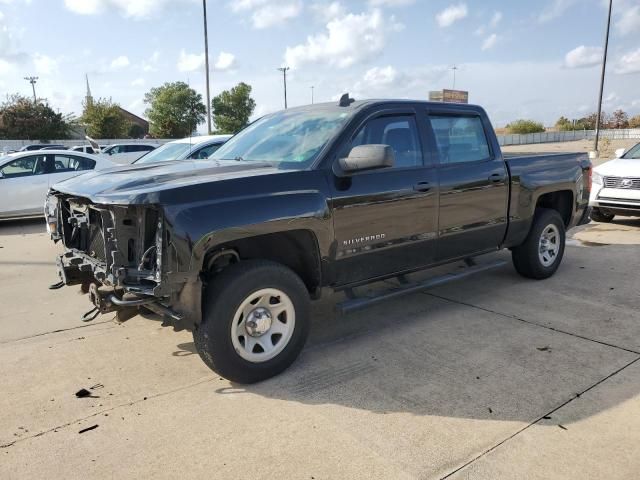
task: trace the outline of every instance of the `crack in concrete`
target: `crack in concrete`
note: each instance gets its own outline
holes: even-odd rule
[[[213,378],[210,378],[187,385],[163,392],[157,393],[152,395],[146,396],[141,399],[119,404],[99,411],[85,417],[71,421],[31,435],[20,438],[8,443],[0,445],[0,449],[6,449],[18,443],[56,431],[84,421],[113,411],[120,408],[131,406],[144,402],[148,400],[158,398],[191,388],[208,382],[213,382],[217,377]]]
[[[53,334],[76,330],[102,324],[108,323],[114,321],[115,317],[114,317],[107,320],[96,322],[89,323],[72,327],[45,332],[40,333],[32,335],[9,340],[4,341],[0,341],[0,346],[5,345],[16,342]]]
[[[584,390],[576,394],[564,402],[507,437],[501,441],[447,474],[439,480],[445,480],[498,448],[507,442],[547,417],[551,416],[554,413],[583,395],[619,373],[640,360],[640,356],[630,362],[609,374]]]
[[[616,345],[603,341],[584,336],[554,327],[546,325],[519,317],[517,315],[500,312],[484,307],[479,306],[439,295],[429,292],[420,292],[426,295],[430,296],[453,303],[477,309],[507,318],[512,319],[531,325],[543,328],[555,332],[560,333],[581,339],[589,341],[637,355],[640,355],[640,351],[639,351]]]

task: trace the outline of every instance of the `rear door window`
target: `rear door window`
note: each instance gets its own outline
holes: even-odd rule
[[[471,115],[433,115],[429,117],[435,137],[441,164],[450,164],[490,160],[490,151],[486,135],[480,117]]]

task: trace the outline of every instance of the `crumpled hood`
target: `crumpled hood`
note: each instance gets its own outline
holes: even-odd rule
[[[89,172],[58,183],[52,186],[52,190],[89,199],[95,203],[129,204],[158,203],[161,192],[196,185],[200,185],[229,179],[278,173],[282,171],[267,163],[231,161],[195,160],[174,161],[124,166]]]
[[[605,176],[628,177],[640,177],[640,159],[628,159],[621,158],[617,159],[614,159],[596,167],[594,171],[601,175]]]

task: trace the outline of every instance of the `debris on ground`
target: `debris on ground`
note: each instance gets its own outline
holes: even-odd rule
[[[566,427],[561,424],[558,424],[558,427],[564,430],[568,430]]]
[[[78,433],[81,434],[91,430],[97,429],[99,425],[97,424],[91,426],[80,430]]]
[[[84,388],[81,389],[74,394],[78,398],[99,398],[99,396],[93,395],[92,392]]]
[[[542,418],[546,420],[548,420],[552,418],[551,416],[543,416]]]
[[[537,350],[543,352],[547,351],[551,351],[551,347],[547,346],[543,347],[537,347]]]

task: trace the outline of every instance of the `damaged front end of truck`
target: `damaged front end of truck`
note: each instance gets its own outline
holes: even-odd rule
[[[153,205],[98,205],[88,199],[52,190],[47,197],[45,205],[45,216],[48,230],[54,242],[62,242],[65,252],[57,257],[57,270],[61,281],[50,288],[60,288],[64,286],[79,285],[82,292],[88,294],[94,308],[83,316],[83,321],[90,321],[100,314],[115,312],[121,322],[137,314],[140,308],[145,308],[171,320],[177,325],[185,321],[185,317],[191,317],[201,298],[197,293],[201,287],[197,279],[189,279],[189,275],[179,274],[177,255],[161,209]]]

